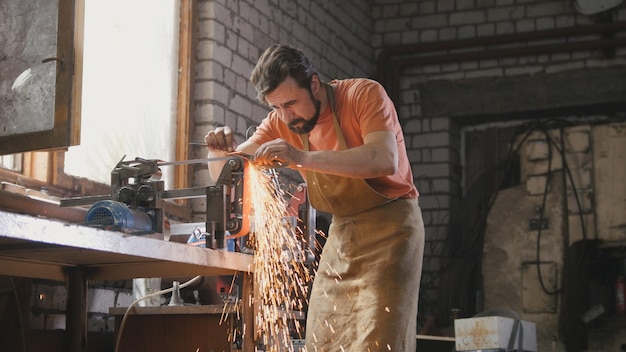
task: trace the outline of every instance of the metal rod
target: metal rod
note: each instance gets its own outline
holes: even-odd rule
[[[198,187],[194,188],[190,188],[170,190],[166,190],[161,193],[161,198],[184,198],[201,197],[206,196],[206,187]]]
[[[225,161],[230,159],[234,156],[229,156],[227,157],[206,158],[204,159],[195,159],[179,161],[165,162],[160,162],[156,163],[160,166],[177,165],[195,164],[200,163],[205,163],[217,161]]]

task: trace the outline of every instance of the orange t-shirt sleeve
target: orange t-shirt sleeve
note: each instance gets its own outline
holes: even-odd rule
[[[392,131],[397,132],[394,123],[397,119],[397,114],[393,103],[387,95],[383,87],[375,81],[367,80],[362,80],[347,87],[346,95],[351,105],[341,107],[340,116],[347,117],[352,116],[353,119],[346,121],[342,121],[342,126],[345,123],[352,125],[342,129],[347,140],[349,146],[355,146],[363,144],[363,137],[372,132],[385,131]]]

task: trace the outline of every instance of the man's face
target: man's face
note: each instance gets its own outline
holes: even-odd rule
[[[273,91],[265,96],[266,102],[276,111],[283,122],[294,132],[300,134],[305,134],[311,131],[314,127],[319,119],[321,107],[321,102],[314,97],[311,88],[301,88],[292,77],[289,77]]]

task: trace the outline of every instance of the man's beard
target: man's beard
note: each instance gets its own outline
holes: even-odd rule
[[[310,97],[312,102],[315,106],[315,114],[311,119],[307,120],[303,118],[297,118],[288,123],[288,128],[295,133],[300,134],[300,135],[309,133],[315,126],[320,116],[321,102],[315,99],[311,93]],[[302,123],[301,127],[296,125]]]

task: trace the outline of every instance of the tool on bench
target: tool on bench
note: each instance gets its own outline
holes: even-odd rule
[[[61,207],[91,205],[85,219],[85,225],[99,227],[134,234],[162,233],[164,228],[164,202],[169,199],[192,198],[206,197],[206,232],[210,234],[218,249],[224,248],[224,235],[227,230],[233,237],[246,236],[250,230],[250,209],[248,192],[244,180],[249,159],[241,156],[232,155],[224,157],[167,162],[158,160],[138,158],[128,161],[120,160],[111,173],[111,193],[107,195],[62,199],[60,203]],[[164,190],[164,183],[160,178],[162,166],[217,162],[226,162],[215,184],[209,186],[168,190]]]
[[[251,183],[246,181],[249,177],[250,166],[254,163],[254,156],[240,152],[234,152],[222,157],[176,161],[169,162],[160,160],[137,158],[126,161],[122,158],[113,169],[111,173],[111,193],[107,195],[62,199],[60,203],[61,207],[90,205],[84,225],[103,228],[138,235],[164,232],[166,219],[164,210],[167,200],[186,198],[206,198],[204,233],[207,248],[224,249],[226,240],[247,236],[251,231]],[[212,162],[225,162],[221,173],[212,186],[165,190],[160,167],[182,165],[211,163]],[[297,206],[298,210],[292,216],[305,216],[309,221],[304,227],[311,233],[304,238],[314,240],[314,215],[304,211],[303,206],[308,207],[305,192],[299,192],[301,201]],[[266,171],[275,183],[279,183],[277,173],[271,166]],[[240,248],[245,247],[244,238],[240,242]],[[314,247],[314,242],[302,247]]]

